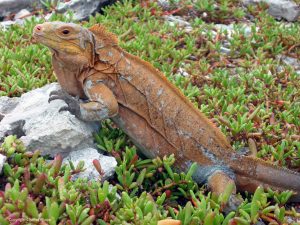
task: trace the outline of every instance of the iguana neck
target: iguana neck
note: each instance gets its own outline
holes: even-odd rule
[[[70,64],[67,60],[67,58],[62,59],[58,54],[53,54],[52,61],[54,71],[59,82],[63,89],[67,91],[70,94],[74,96],[78,96],[85,99],[85,95],[83,89],[83,82],[87,72],[88,71],[88,67],[79,65],[79,66],[75,64],[75,65]]]

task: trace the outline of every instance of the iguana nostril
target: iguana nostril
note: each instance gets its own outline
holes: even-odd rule
[[[42,26],[38,25],[35,27],[36,32],[37,31],[41,31],[42,30]]]

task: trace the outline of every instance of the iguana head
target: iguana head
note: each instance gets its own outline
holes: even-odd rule
[[[51,49],[54,55],[60,56],[60,59],[65,60],[69,62],[82,64],[83,63],[93,64],[94,54],[94,43],[93,34],[89,30],[78,25],[77,24],[60,22],[44,22],[46,23],[36,25],[33,31],[33,36],[37,42],[43,44]]]

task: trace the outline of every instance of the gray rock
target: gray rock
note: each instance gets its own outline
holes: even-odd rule
[[[117,166],[117,162],[115,158],[110,156],[106,156],[99,153],[96,149],[91,148],[88,148],[77,151],[73,151],[65,158],[63,162],[65,163],[68,161],[72,161],[75,167],[80,161],[84,161],[85,163],[85,171],[74,176],[73,178],[88,178],[88,180],[93,180],[98,179],[105,180],[112,176],[115,172],[115,167]],[[102,169],[104,173],[103,177],[100,177],[100,175],[95,168],[93,164],[93,159],[98,159],[100,163]]]
[[[214,27],[217,31],[222,32],[226,31],[227,34],[230,39],[232,36],[236,31],[235,27],[238,28],[239,28],[240,32],[244,34],[246,37],[250,36],[252,32],[251,29],[252,24],[231,24],[227,25],[223,24],[215,24]],[[258,30],[258,28],[255,29]]]
[[[92,14],[99,10],[101,7],[109,4],[115,2],[115,0],[74,0],[66,2],[62,1],[58,2],[56,8],[59,13],[64,13],[70,10],[74,13],[73,19],[77,20],[81,20],[86,19]],[[0,0],[0,19],[5,17],[11,14],[16,14],[15,18],[22,18],[27,12],[31,11],[34,7],[42,8],[43,6],[40,0]]]
[[[213,27],[214,30],[211,31],[213,37],[217,37],[216,36],[218,33],[222,35],[227,38],[223,41],[222,40],[222,45],[220,48],[220,52],[227,55],[231,54],[230,46],[230,42],[228,40],[232,39],[233,35],[235,35],[238,31],[241,35],[242,34],[247,37],[251,35],[252,31],[251,30],[251,24],[231,24],[227,25],[223,24],[215,24]],[[258,30],[258,28],[255,29]]]
[[[51,13],[47,13],[44,17],[45,21],[49,21],[51,17],[52,17],[54,13],[52,11]]]
[[[16,97],[10,98],[6,96],[2,96],[4,97],[0,97],[1,101],[0,99],[0,112],[3,112],[1,113],[6,114],[13,110],[17,105],[19,102],[20,100],[21,99]]]
[[[266,223],[264,223],[261,219],[254,224],[255,225],[266,225]]]
[[[42,154],[56,155],[57,153],[66,154],[70,152],[91,147],[94,147],[93,138],[92,133],[98,131],[100,122],[84,122],[78,119],[73,115],[66,111],[60,113],[59,109],[67,104],[61,100],[55,100],[49,103],[48,104],[49,93],[54,90],[58,90],[61,88],[56,82],[24,94],[19,98],[14,98],[0,97],[0,114],[2,118],[0,122],[0,140],[6,136],[12,134],[16,134],[22,140],[29,151],[33,151],[37,149],[41,150]]]
[[[221,46],[220,48],[220,52],[224,54],[229,55],[231,52],[232,51],[228,48]]]
[[[57,7],[58,12],[63,13],[67,12],[69,10],[75,13],[73,19],[78,20],[83,20],[87,18],[92,14],[99,10],[101,6],[114,2],[115,1],[109,0],[71,0],[73,1],[65,2],[60,2]]]
[[[14,19],[22,19],[26,17],[27,18],[29,18],[30,14],[31,15],[30,11],[27,10],[27,9],[23,9],[21,10],[15,15]]]
[[[23,25],[24,21],[23,19],[18,19],[14,21],[11,20],[0,22],[0,30],[4,30],[4,31],[8,29],[10,26],[14,24]]]
[[[1,154],[0,155],[0,174],[1,174],[3,166],[6,161],[7,157]]]
[[[32,9],[35,5],[39,5],[40,4],[39,1],[35,0],[0,0],[0,17],[5,17],[11,14],[12,13],[16,13],[23,9]]]
[[[7,20],[9,21],[0,22],[0,28],[1,30],[5,30],[12,25],[16,23],[15,21]]]
[[[169,10],[171,5],[169,0],[158,0],[157,2],[160,7],[162,7],[163,10]]]
[[[283,18],[287,20],[288,21],[295,21],[299,18],[300,12],[300,7],[294,1],[290,0],[243,0],[244,5],[255,4],[262,2],[266,2],[264,3],[268,4],[269,8],[268,10],[269,14],[277,18]]]
[[[298,58],[294,58],[287,56],[282,56],[281,59],[284,63],[291,66],[296,70],[300,70],[300,60],[296,59]]]
[[[178,74],[184,77],[190,77],[190,75],[183,67],[179,67],[178,71],[177,72]]]
[[[282,61],[283,63],[292,67],[293,67],[297,74],[300,74],[300,60],[296,58],[293,58],[288,56],[282,55],[280,55],[276,58]]]
[[[163,16],[163,18],[168,22],[170,26],[173,26],[178,25],[180,27],[184,28],[186,32],[188,32],[192,31],[192,27],[190,23],[184,20],[182,17],[178,16],[168,15]]]
[[[293,216],[287,216],[285,217],[286,219],[287,224],[300,224],[300,219]]]

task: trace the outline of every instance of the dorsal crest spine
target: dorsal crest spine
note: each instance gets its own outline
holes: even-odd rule
[[[103,26],[99,24],[96,24],[89,28],[89,29],[95,36],[96,39],[106,45],[118,45],[118,39],[116,35],[110,32]]]

